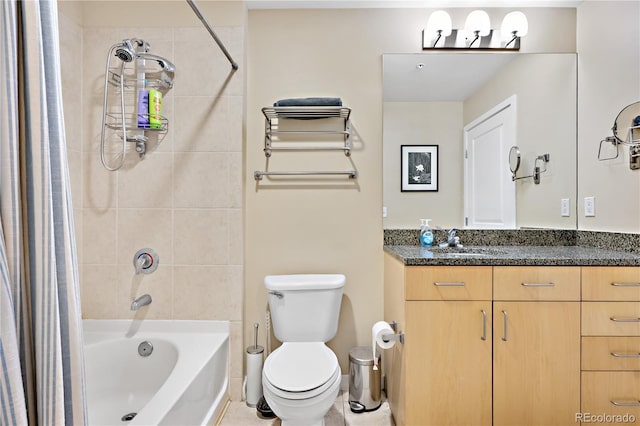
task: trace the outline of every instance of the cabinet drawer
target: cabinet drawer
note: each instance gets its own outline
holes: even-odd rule
[[[405,270],[406,300],[491,300],[492,292],[492,267],[435,266],[431,267],[407,267]]]
[[[583,300],[618,301],[640,301],[640,267],[584,267],[582,270],[582,296]]]
[[[549,300],[580,301],[580,267],[494,267],[494,300]]]
[[[591,371],[582,373],[581,397],[582,401],[581,413],[605,414],[611,417],[611,423],[597,422],[601,424],[621,424],[626,422],[622,419],[616,419],[617,416],[635,416],[636,419],[640,418],[640,372],[599,372]]]
[[[582,334],[586,336],[640,336],[640,303],[634,302],[582,302]]]
[[[640,371],[640,337],[582,337],[582,370],[633,370]]]

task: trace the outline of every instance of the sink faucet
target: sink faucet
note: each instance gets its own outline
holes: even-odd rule
[[[456,234],[457,230],[456,228],[452,228],[448,233],[446,241],[439,244],[439,247],[443,248],[448,247],[455,247],[459,248],[463,246],[460,243],[460,239]]]
[[[136,311],[143,306],[145,306],[151,304],[152,300],[151,296],[149,294],[145,294],[140,297],[134,300],[131,305],[131,311]]]

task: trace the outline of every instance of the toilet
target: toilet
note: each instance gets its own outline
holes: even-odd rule
[[[345,276],[340,274],[304,274],[302,275],[274,275],[265,277],[264,283],[267,290],[273,330],[276,337],[283,344],[271,353],[265,361],[262,374],[263,394],[272,411],[280,418],[283,426],[324,426],[324,417],[334,403],[339,392],[341,380],[341,372],[336,354],[324,344],[333,338],[337,332],[342,293],[345,282]]]

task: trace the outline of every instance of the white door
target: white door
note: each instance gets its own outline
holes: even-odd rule
[[[515,229],[516,225],[516,188],[508,165],[508,154],[511,146],[516,145],[516,97],[515,95],[498,105],[468,125],[464,127],[464,146],[465,150],[464,173],[464,194],[465,228],[492,228]]]

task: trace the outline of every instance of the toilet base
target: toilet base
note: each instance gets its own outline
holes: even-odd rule
[[[290,400],[284,399],[272,394],[267,386],[263,382],[264,396],[267,402],[273,411],[281,420],[281,426],[324,426],[324,416],[328,413],[335,402],[340,390],[341,378],[341,374],[336,374],[336,379],[326,391],[321,395],[312,398],[300,400]]]

